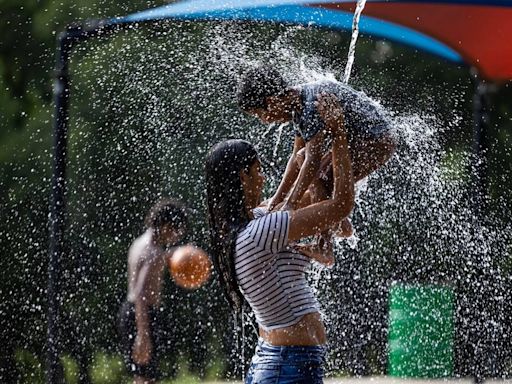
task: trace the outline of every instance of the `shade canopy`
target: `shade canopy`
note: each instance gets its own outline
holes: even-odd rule
[[[501,82],[512,79],[512,45],[508,40],[512,35],[512,0],[491,1],[473,0],[431,1],[419,0],[413,1],[399,0],[377,1],[368,0],[359,24],[361,33],[405,44],[456,63],[465,63],[476,68],[482,78],[492,81]],[[110,23],[118,24],[169,19],[185,20],[252,21],[312,25],[334,29],[351,30],[355,1],[311,0],[307,1],[295,0],[186,0],[121,17],[111,19]]]

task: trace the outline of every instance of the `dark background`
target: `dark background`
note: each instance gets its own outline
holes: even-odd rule
[[[72,57],[72,80],[66,258],[63,262],[61,344],[68,370],[83,382],[95,377],[89,367],[101,365],[102,358],[118,364],[115,317],[126,290],[126,252],[132,240],[142,232],[144,214],[159,196],[170,195],[183,199],[194,209],[192,240],[207,249],[202,163],[209,146],[226,137],[244,137],[257,144],[269,179],[268,192],[274,187],[291,149],[291,132],[286,127],[277,146],[278,134],[237,111],[233,98],[238,73],[258,60],[276,64],[291,82],[307,81],[314,71],[342,76],[350,34],[305,28],[251,24],[165,22],[151,27],[121,32],[107,40],[95,40],[79,45]],[[328,279],[312,277],[328,317],[331,346],[328,372],[362,375],[386,373],[387,291],[393,281],[450,284],[456,293],[455,374],[508,377],[512,374],[511,319],[511,252],[510,211],[512,199],[511,83],[493,86],[490,95],[489,205],[482,218],[472,213],[474,184],[469,170],[473,120],[472,103],[474,84],[468,67],[459,67],[415,50],[362,35],[359,39],[351,83],[378,100],[402,122],[400,138],[404,145],[387,169],[369,181],[369,192],[363,192],[353,218],[360,240],[355,250],[342,243],[334,270],[323,273]],[[4,1],[0,5],[2,39],[0,43],[0,212],[0,272],[0,381],[8,383],[41,382],[44,369],[48,243],[48,215],[52,141],[52,74],[56,35],[69,21],[121,15],[161,4],[157,2],[134,2],[121,6],[113,2]],[[201,377],[240,375],[240,323],[230,313],[214,280],[193,294],[177,288],[167,279],[164,292],[168,339],[164,371],[171,377],[188,370]],[[244,327],[244,359],[249,359],[256,339],[248,318]],[[119,382],[124,376],[113,374],[110,382]]]

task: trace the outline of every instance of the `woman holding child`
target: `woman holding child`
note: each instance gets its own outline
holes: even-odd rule
[[[246,301],[254,313],[259,326],[260,338],[245,383],[322,383],[326,338],[326,331],[319,311],[320,306],[306,280],[305,271],[312,259],[328,265],[333,263],[332,254],[323,250],[294,243],[300,240],[329,230],[350,214],[354,203],[354,186],[351,162],[341,108],[336,99],[328,94],[318,97],[317,108],[332,138],[333,194],[325,200],[308,205],[303,204],[295,209],[267,211],[267,204],[260,202],[264,181],[257,152],[251,144],[242,140],[228,140],[213,146],[206,161],[206,174],[211,246],[211,251],[220,282],[233,309],[238,311]]]

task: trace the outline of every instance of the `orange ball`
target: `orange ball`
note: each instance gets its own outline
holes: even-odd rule
[[[168,261],[168,265],[170,273],[175,283],[182,288],[191,289],[196,289],[202,286],[209,278],[211,274],[211,268],[212,266],[209,258],[205,251],[195,246],[189,245],[185,245],[177,248],[171,257]]]

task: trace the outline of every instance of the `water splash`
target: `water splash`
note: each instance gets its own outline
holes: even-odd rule
[[[397,278],[409,281],[451,281],[463,293],[467,291],[466,283],[479,269],[499,271],[499,264],[505,257],[505,244],[509,239],[510,228],[492,220],[479,228],[468,201],[466,179],[447,172],[449,168],[464,169],[470,154],[462,152],[457,158],[460,162],[447,165],[451,159],[438,142],[444,124],[431,114],[399,112],[392,117],[399,148],[390,162],[357,188],[356,208],[352,218],[357,237],[336,244],[336,266],[330,271],[313,270],[309,275],[320,296],[329,329],[332,349],[328,369],[335,371],[362,359],[351,356],[351,345],[361,349],[376,348],[383,354],[385,349],[386,293],[390,281]],[[171,58],[168,46],[139,46],[140,51],[148,50],[151,54],[141,55],[136,67],[131,67],[118,57],[114,61],[114,70],[99,76],[105,89],[105,101],[98,102],[98,108],[114,109],[124,118],[116,141],[123,152],[145,140],[145,145],[135,155],[143,165],[146,158],[151,159],[151,173],[160,177],[152,189],[164,187],[171,193],[180,195],[201,205],[203,198],[202,159],[211,145],[227,137],[243,137],[256,144],[269,176],[270,191],[275,189],[291,152],[293,133],[284,125],[277,129],[262,126],[259,122],[240,113],[233,99],[237,78],[244,69],[265,61],[279,69],[290,83],[295,84],[324,78],[335,79],[336,68],[324,67],[321,59],[294,48],[293,37],[295,33],[304,33],[302,29],[292,28],[272,41],[271,45],[257,43],[250,32],[218,26],[204,32],[201,48],[188,52],[177,49]],[[220,317],[227,311],[220,300],[205,300],[210,311]],[[118,87],[110,85],[113,73],[130,80],[122,80],[122,94],[117,93]],[[243,346],[252,351],[256,336],[246,331]],[[458,310],[463,311],[474,306],[468,302],[461,302]],[[87,188],[89,177],[84,177],[76,189]],[[77,223],[83,222],[79,211],[72,216]],[[199,238],[206,235],[201,225],[195,235]],[[141,89],[147,102],[139,108]],[[185,302],[181,297],[177,305],[185,313]],[[107,194],[99,199],[101,203],[107,202],[111,195]],[[116,164],[116,158],[107,157],[107,164]],[[197,153],[193,158],[184,157],[182,153]],[[187,40],[187,34],[181,31],[178,38]],[[468,344],[473,341],[465,338],[460,344]],[[168,58],[159,63],[154,57]],[[161,77],[162,67],[168,76]],[[164,39],[172,40],[173,36],[168,34]],[[174,61],[186,66],[181,69]],[[113,214],[106,209],[105,216]],[[80,156],[87,159],[87,152]]]
[[[274,147],[273,154],[273,158],[276,158],[279,148],[280,142],[281,144],[281,139],[284,128],[288,126],[290,124],[287,122],[279,125],[277,129],[277,136]]]
[[[247,67],[264,61],[276,66],[292,85],[322,78],[333,78],[342,70],[295,46],[296,35],[306,40],[304,28],[284,28],[270,38],[258,39],[255,26],[201,26],[183,23],[150,36],[142,32],[91,45],[76,53],[72,68],[75,86],[71,106],[68,236],[69,251],[64,266],[62,308],[68,324],[76,324],[80,329],[67,329],[63,340],[80,340],[75,345],[63,346],[64,351],[91,347],[116,352],[116,339],[112,331],[115,315],[112,310],[126,293],[126,250],[135,235],[141,231],[144,212],[158,196],[171,195],[188,202],[199,213],[194,216],[191,239],[205,246],[208,235],[205,212],[203,162],[209,147],[225,138],[240,137],[257,144],[269,175],[270,193],[282,175],[292,144],[293,133],[285,126],[279,134],[239,112],[234,99],[237,76]],[[359,240],[354,250],[348,240],[336,245],[336,265],[329,271],[314,269],[310,276],[319,294],[328,330],[331,350],[327,366],[329,372],[349,371],[373,357],[386,357],[387,289],[393,279],[426,283],[449,282],[457,291],[457,345],[462,349],[482,349],[481,344],[491,341],[503,351],[510,329],[507,313],[509,299],[507,263],[512,228],[491,215],[483,222],[473,213],[467,170],[470,154],[462,150],[446,151],[439,143],[446,123],[432,114],[407,112],[408,100],[404,97],[402,110],[393,116],[399,148],[390,163],[367,179],[367,189],[360,188],[352,220]],[[185,364],[213,365],[212,356],[225,356],[222,377],[240,373],[240,360],[249,359],[258,333],[245,331],[230,315],[215,279],[208,287],[189,295],[168,282],[163,300],[173,308],[166,324],[169,337],[168,351],[179,349],[190,356]],[[13,283],[25,314],[35,319],[23,338],[22,349],[45,344],[35,339],[44,327],[41,306],[44,301],[44,290],[33,300],[22,294],[21,280]],[[32,247],[46,243],[43,229],[40,235],[20,232],[19,236],[38,238],[17,246],[24,272],[44,287],[43,251],[39,260],[31,258]],[[193,351],[195,346],[215,347],[219,354]],[[233,328],[244,337],[234,349]],[[254,319],[247,313],[243,320],[248,330]],[[455,116],[452,128],[457,129],[462,117]],[[477,333],[488,334],[483,342]],[[107,292],[103,298],[97,292]]]
[[[360,16],[363,10],[367,0],[358,0],[357,3],[353,18],[352,29],[352,35],[349,49],[348,56],[343,78],[343,83],[348,84],[350,78],[352,67],[354,62],[356,45],[358,37],[359,31],[359,24]]]
[[[358,237],[357,232],[354,228],[353,233],[353,234],[347,238],[346,237],[346,241],[349,247],[354,250],[356,249],[358,244],[360,240],[359,235]]]

